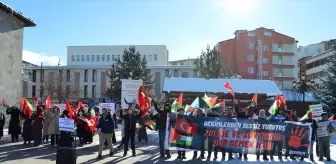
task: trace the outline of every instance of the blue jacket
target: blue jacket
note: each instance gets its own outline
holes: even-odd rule
[[[97,128],[100,128],[102,133],[106,134],[111,133],[115,132],[114,131],[114,121],[111,115],[109,115],[109,114],[105,116],[105,118],[104,120],[104,116],[101,116],[98,123]]]
[[[272,116],[268,117],[268,120],[274,122],[279,123],[284,122],[285,118],[286,117],[281,117],[283,116],[276,114],[278,115],[270,115]]]

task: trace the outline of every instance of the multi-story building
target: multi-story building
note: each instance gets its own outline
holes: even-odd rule
[[[131,46],[116,46],[119,48],[114,48],[114,46],[84,46],[72,47],[72,46],[68,48],[68,66],[53,66],[43,67],[42,76],[41,75],[41,67],[26,68],[31,70],[32,74],[31,81],[27,87],[24,87],[24,91],[26,97],[45,97],[49,93],[45,86],[41,87],[41,80],[43,85],[47,84],[47,79],[58,74],[62,70],[61,72],[67,72],[67,76],[73,76],[66,78],[73,80],[73,84],[79,92],[77,98],[105,97],[105,93],[108,87],[110,87],[110,81],[106,74],[107,70],[111,68],[111,65],[116,58],[121,58],[123,50],[128,48]],[[151,71],[154,82],[154,87],[151,92],[160,98],[161,96],[163,86],[164,78],[169,77],[182,77],[186,78],[191,77],[197,78],[197,73],[194,65],[186,65],[168,66],[168,51],[166,46],[147,46],[143,45],[138,49],[139,46],[135,46],[136,50],[140,52],[141,55],[147,59],[148,63],[148,67]]]
[[[220,42],[216,45],[220,54],[224,56],[228,63],[231,63],[235,71],[245,79],[273,79],[279,87],[281,89],[292,89],[292,82],[294,78],[294,64],[292,59],[297,49],[297,41],[293,38],[277,32],[274,30],[261,27],[251,31],[245,30],[238,30],[234,33],[235,37],[231,39]]]
[[[306,70],[306,74],[307,80],[311,80],[315,82],[315,83],[319,83],[320,82],[320,78],[323,78],[325,74],[325,71],[328,67],[328,60],[331,56],[336,54],[336,50],[334,49],[329,49],[329,50],[308,58],[306,58],[305,62]]]
[[[23,43],[24,27],[32,27],[36,24],[31,20],[27,18],[21,13],[15,10],[0,2],[0,50],[0,98],[6,99],[9,104],[13,105],[18,103],[20,98],[22,95],[22,61]]]
[[[193,58],[193,59],[188,58],[188,59],[177,60],[173,61],[169,61],[169,65],[196,65],[194,63],[196,59]]]
[[[305,62],[307,58],[320,54],[326,51],[327,50],[331,49],[333,45],[336,45],[336,39],[331,39],[333,40],[323,41],[319,43],[312,44],[305,46],[299,46],[299,47],[297,51],[293,57],[294,67],[294,74],[296,79],[298,79],[302,73],[303,72],[305,72],[303,63],[300,64],[300,61],[303,62],[301,61]],[[301,65],[303,66],[300,66]],[[296,73],[298,74],[295,74]]]

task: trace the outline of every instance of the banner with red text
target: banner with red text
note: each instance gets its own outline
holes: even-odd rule
[[[182,116],[171,116],[168,123],[165,148],[172,150],[212,150],[216,147],[220,150],[228,152],[254,154],[260,153],[261,154],[265,151],[278,155],[278,152],[284,155],[291,155],[295,157],[308,157],[308,150],[311,138],[311,124],[305,124],[293,122],[279,123],[278,122],[274,123],[267,120],[235,119],[223,117],[204,117]]]

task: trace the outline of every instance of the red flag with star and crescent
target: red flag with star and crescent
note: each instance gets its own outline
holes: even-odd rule
[[[231,95],[235,98],[234,90],[232,88],[228,82],[226,81],[224,85],[225,88],[229,91]]]

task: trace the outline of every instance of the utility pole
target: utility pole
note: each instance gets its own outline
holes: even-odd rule
[[[44,75],[43,68],[43,64],[41,61],[40,74],[40,100],[42,105],[43,99],[43,81]]]

